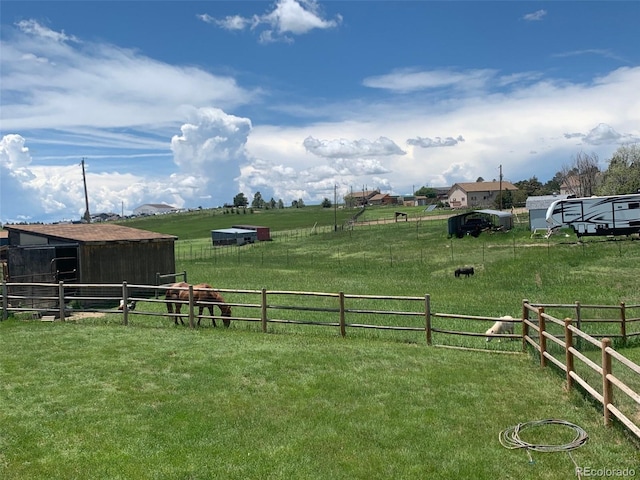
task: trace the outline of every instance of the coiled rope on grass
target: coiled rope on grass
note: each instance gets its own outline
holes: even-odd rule
[[[529,457],[530,463],[534,463],[530,451],[547,452],[567,452],[574,465],[579,477],[579,467],[571,455],[571,451],[584,445],[589,438],[587,432],[579,426],[565,420],[551,419],[546,419],[542,420],[532,421],[517,424],[502,431],[499,435],[499,441],[505,448],[512,449],[525,449]],[[575,431],[576,434],[574,439],[568,443],[564,444],[534,444],[523,441],[520,437],[520,432],[527,428],[545,426],[547,425],[558,425],[567,427]]]

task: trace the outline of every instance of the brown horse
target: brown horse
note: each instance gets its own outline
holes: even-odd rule
[[[173,315],[175,325],[178,325],[178,318],[183,326],[185,324],[182,318],[177,315],[180,314],[182,303],[179,302],[188,301],[188,290],[182,290],[189,287],[189,284],[185,282],[179,282],[173,284],[168,287],[165,293],[165,301],[168,313],[173,314],[175,305],[175,315]]]
[[[230,326],[230,319],[226,317],[231,317],[231,310],[230,306],[226,304],[224,299],[220,293],[213,290],[212,286],[205,283],[194,285],[194,303],[199,306],[198,323],[200,326],[201,316],[205,307],[208,308],[211,317],[214,317],[214,305],[217,305],[220,309],[223,322],[226,328]],[[214,318],[212,318],[212,325],[216,328],[216,323]]]
[[[204,308],[208,308],[211,317],[214,316],[214,305],[218,306],[223,317],[231,317],[231,307],[225,303],[224,299],[220,293],[213,290],[210,285],[204,283],[195,285],[193,288],[194,305],[198,305],[198,325],[200,325],[202,315]],[[175,309],[175,313],[179,315],[183,302],[189,301],[188,283],[180,282],[171,285],[166,291],[165,297],[168,313],[173,314]],[[174,321],[177,326],[179,320],[184,325],[183,319],[174,314]],[[226,328],[230,326],[230,318],[223,318],[223,322]],[[212,318],[213,327],[217,326],[214,318]]]

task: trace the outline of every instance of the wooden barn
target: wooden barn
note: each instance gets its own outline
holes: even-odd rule
[[[258,241],[269,241],[271,240],[269,227],[252,225],[234,225],[233,228],[236,228],[256,231]]]
[[[241,228],[228,228],[226,229],[222,229],[212,230],[211,233],[213,246],[232,245],[243,245],[249,243],[253,243],[257,241],[257,231]]]
[[[9,234],[8,263],[8,281],[14,283],[40,282],[57,284],[58,282],[84,284],[120,284],[125,281],[130,284],[155,285],[157,273],[175,273],[174,243],[177,237],[123,226],[108,224],[36,224],[30,225],[4,225]],[[91,289],[91,296],[121,296],[121,289],[105,288],[99,290]],[[82,307],[104,304],[98,299],[81,301]],[[71,289],[73,295],[84,296],[81,288]]]

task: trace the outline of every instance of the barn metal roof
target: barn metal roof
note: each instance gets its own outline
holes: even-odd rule
[[[213,232],[224,233],[237,234],[252,233],[256,233],[256,231],[254,230],[245,229],[241,228],[228,228],[224,229],[217,229],[210,231]]]
[[[5,230],[27,233],[35,235],[75,241],[87,243],[92,242],[131,241],[172,240],[178,239],[176,236],[168,235],[124,226],[108,224],[34,224],[32,225],[4,225]]]

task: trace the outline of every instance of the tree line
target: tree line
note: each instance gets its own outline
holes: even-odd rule
[[[496,207],[509,208],[516,206],[524,206],[528,197],[557,194],[562,190],[577,197],[600,195],[620,195],[640,192],[640,143],[620,146],[607,161],[607,169],[601,170],[598,156],[595,152],[589,153],[581,152],[575,155],[568,164],[563,165],[553,178],[543,184],[536,176],[512,183],[517,187],[518,191],[503,191],[501,198],[496,198]],[[284,209],[284,203],[281,198],[276,202],[273,197],[266,202],[258,190],[252,200],[250,206],[256,209]],[[233,205],[224,206],[246,208],[250,203],[243,193],[238,193],[233,200]],[[435,199],[437,195],[437,189],[428,187],[422,187],[413,194]],[[291,201],[291,208],[301,208],[305,206],[303,198]],[[324,208],[332,208],[332,203],[328,198],[324,198],[321,204]],[[485,181],[481,176],[476,181]]]
[[[630,194],[640,192],[640,144],[627,144],[619,147],[607,161],[607,169],[601,170],[598,156],[595,152],[590,153],[580,152],[573,157],[570,163],[563,165],[550,181],[543,184],[536,177],[512,183],[519,189],[516,191],[507,191],[503,192],[502,204],[505,209],[514,206],[524,206],[529,196],[549,195],[560,192],[561,188],[568,194],[580,197]]]

